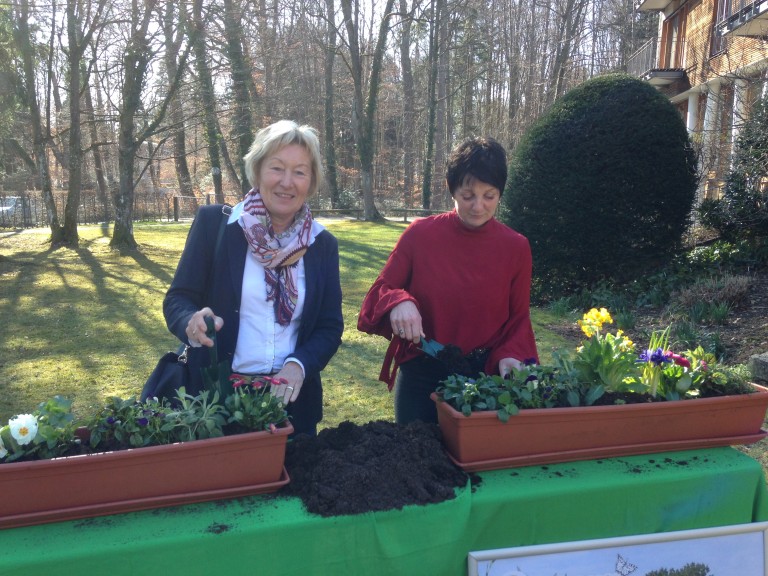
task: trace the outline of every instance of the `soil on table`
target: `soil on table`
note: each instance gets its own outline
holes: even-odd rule
[[[438,425],[419,422],[402,425],[384,421],[376,421],[361,425],[343,421],[337,428],[324,429],[315,437],[300,435],[287,444],[285,464],[290,480],[282,492],[300,497],[309,512],[323,516],[353,515],[367,512],[399,509],[407,505],[421,505],[446,501],[455,497],[457,488],[466,487],[469,476],[450,460],[441,442],[441,434]]]

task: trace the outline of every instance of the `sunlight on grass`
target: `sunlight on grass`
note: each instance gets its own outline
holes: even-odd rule
[[[90,414],[110,396],[128,397],[137,395],[160,355],[177,347],[174,337],[167,331],[162,314],[162,299],[171,280],[189,228],[187,223],[136,223],[134,232],[141,251],[121,253],[109,249],[109,231],[100,226],[81,226],[79,249],[49,249],[47,228],[0,234],[0,316],[4,328],[0,342],[0,421],[31,410],[48,397],[58,394],[73,398],[77,415]],[[393,398],[378,376],[388,341],[359,332],[356,327],[360,303],[406,225],[393,222],[375,224],[341,219],[326,224],[339,240],[345,329],[341,348],[323,373],[325,418],[322,427],[332,427],[345,420],[362,423],[378,419],[393,420]],[[547,361],[551,348],[571,344],[545,327],[557,321],[550,311],[532,310],[542,361]]]

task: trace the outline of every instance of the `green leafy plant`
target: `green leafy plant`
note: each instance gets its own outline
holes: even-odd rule
[[[11,418],[6,426],[0,428],[0,461],[11,462],[22,459],[51,458],[79,452],[81,442],[76,433],[77,426],[74,421],[71,401],[60,396],[56,396],[39,405],[31,414],[21,414]]]
[[[209,402],[210,391],[205,390],[195,396],[187,394],[183,387],[178,392],[179,408],[171,411],[165,418],[172,422],[175,437],[180,441],[190,441],[208,438],[220,437],[224,435],[223,428],[227,421],[228,413],[225,407],[219,403],[218,393],[214,393]]]
[[[578,406],[578,383],[566,373],[556,368],[527,363],[518,370],[514,370],[506,379],[496,375],[481,374],[477,379],[458,374],[450,375],[436,390],[441,399],[450,403],[453,407],[467,416],[476,411],[495,410],[500,421],[506,422],[522,409],[558,407],[566,402],[575,402]]]
[[[610,391],[629,391],[637,380],[637,357],[634,351],[634,343],[625,336],[620,329],[614,334],[602,332],[603,325],[614,322],[606,308],[593,308],[577,322],[588,339],[576,350],[572,368],[577,372],[576,376],[579,381],[599,385]]]
[[[109,398],[106,404],[96,414],[81,422],[76,421],[71,412],[72,404],[69,400],[58,396],[43,403],[32,414],[21,414],[11,418],[8,424],[0,429],[0,463],[24,460],[36,460],[68,455],[126,449],[191,441],[255,431],[273,431],[288,418],[284,404],[268,392],[268,378],[254,386],[236,385],[235,390],[222,404],[217,393],[206,390],[197,395],[191,395],[180,389],[174,402],[152,398],[142,403],[133,399]]]
[[[110,397],[105,406],[85,425],[90,432],[89,445],[95,450],[113,450],[146,446],[173,442],[173,436],[171,432],[172,425],[166,422],[166,416],[171,407],[152,398],[145,403],[137,402],[133,399],[123,399],[116,397]]]
[[[552,351],[553,365],[548,366],[526,363],[505,378],[483,374],[477,379],[456,374],[449,376],[436,390],[439,398],[467,416],[476,411],[495,411],[503,423],[522,409],[531,408],[573,407],[594,404],[610,391],[614,404],[626,403],[638,394],[647,401],[671,401],[700,396],[718,396],[753,392],[746,375],[719,365],[714,355],[700,347],[677,354],[669,348],[670,328],[652,333],[648,347],[638,352],[634,344],[620,330],[613,334],[603,332],[603,325],[614,322],[606,308],[592,308],[578,322],[587,339],[572,355],[563,350]]]
[[[249,430],[274,430],[276,425],[288,418],[284,403],[269,393],[269,385],[285,383],[284,379],[279,380],[266,376],[249,381],[241,376],[233,375],[231,379],[234,392],[226,398],[225,405],[229,413],[228,424],[240,427]]]

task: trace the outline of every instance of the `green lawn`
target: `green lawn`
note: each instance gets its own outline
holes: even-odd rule
[[[74,400],[77,415],[89,414],[109,396],[136,396],[160,354],[176,348],[175,338],[166,330],[160,304],[174,272],[189,227],[188,223],[136,223],[135,236],[142,250],[124,254],[109,250],[109,231],[99,226],[80,227],[81,245],[80,249],[49,249],[47,228],[0,233],[0,423],[16,414],[31,411],[40,402],[58,393]],[[384,384],[376,380],[388,341],[356,331],[357,314],[363,296],[379,272],[405,223],[373,224],[341,219],[326,224],[340,241],[343,311],[346,325],[341,348],[324,372],[325,414],[324,426],[334,426],[345,420],[361,423],[377,419],[392,420],[392,399]],[[550,349],[569,344],[543,326],[552,320],[548,311],[533,310],[534,325],[544,361]]]

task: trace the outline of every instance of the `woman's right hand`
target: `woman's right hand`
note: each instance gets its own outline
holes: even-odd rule
[[[409,340],[415,344],[419,343],[421,338],[425,336],[422,325],[422,317],[416,305],[411,301],[404,301],[397,305],[390,311],[389,316],[393,334],[397,335],[405,340]]]
[[[216,316],[210,308],[206,307],[192,314],[189,320],[186,329],[186,333],[190,346],[195,347],[205,346],[212,347],[214,343],[212,339],[206,336],[207,327],[205,321],[205,317],[213,317],[215,329],[218,332],[222,328],[224,323],[222,318]]]

